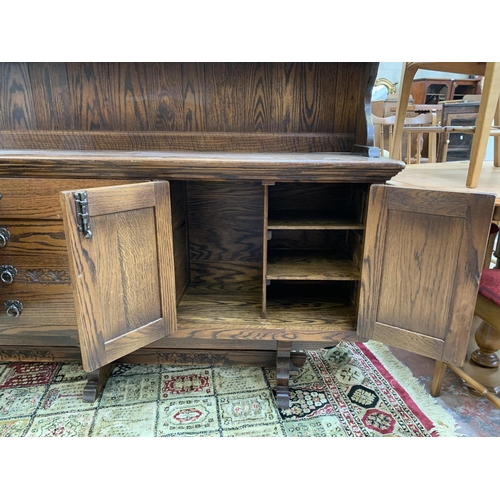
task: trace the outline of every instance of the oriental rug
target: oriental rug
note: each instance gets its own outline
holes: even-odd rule
[[[275,370],[252,367],[143,365],[121,364],[117,366],[98,399],[93,403],[83,403],[82,398],[86,377],[80,365],[72,363],[0,363],[0,437],[80,437],[95,436],[134,437],[205,437],[247,436],[270,437],[286,436],[295,437],[423,437],[456,436],[456,423],[419,384],[408,369],[394,357],[386,347],[376,342],[371,341],[365,344],[342,343],[331,349],[307,352],[307,362],[290,382],[291,405],[289,409],[277,409],[274,398]]]

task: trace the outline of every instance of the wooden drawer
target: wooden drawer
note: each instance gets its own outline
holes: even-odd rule
[[[69,284],[54,284],[42,286],[34,286],[18,284],[13,284],[8,287],[3,287],[0,291],[0,299],[1,303],[0,308],[1,326],[5,325],[4,321],[7,317],[10,325],[11,320],[23,324],[34,322],[45,325],[54,324],[69,324],[76,325],[76,317],[74,305],[72,289]],[[21,314],[16,318],[10,318],[6,313],[4,307],[4,302],[8,300],[17,300],[23,302],[23,309]]]
[[[0,217],[4,218],[27,219],[62,219],[59,196],[59,192],[67,190],[81,189],[133,183],[139,181],[95,179],[43,179],[1,178],[0,183]]]
[[[13,284],[44,284],[69,283],[69,265],[62,221],[0,219],[0,227],[4,227],[10,232],[10,237],[4,247],[0,249],[0,266],[12,266],[17,272],[14,278]],[[0,287],[6,288],[12,285],[0,283]]]

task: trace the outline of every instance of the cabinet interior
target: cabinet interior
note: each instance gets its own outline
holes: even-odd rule
[[[268,186],[258,182],[231,182],[173,181],[171,188],[178,328],[210,327],[267,328],[275,329],[299,326],[306,329],[354,330],[356,325],[358,285],[360,276],[367,184],[278,183]]]

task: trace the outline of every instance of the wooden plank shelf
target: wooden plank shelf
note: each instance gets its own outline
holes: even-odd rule
[[[356,265],[348,258],[344,258],[321,251],[277,251],[269,254],[266,277],[267,280],[305,280],[338,281],[356,281],[360,279],[360,271]]]
[[[317,211],[303,211],[299,212],[291,211],[280,211],[269,214],[268,229],[273,230],[344,230],[350,229],[355,230],[365,229],[363,224],[353,219],[346,219],[334,218],[328,213]]]

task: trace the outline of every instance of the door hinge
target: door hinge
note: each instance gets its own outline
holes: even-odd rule
[[[75,204],[76,204],[77,220],[77,226],[79,231],[84,233],[85,238],[90,239],[92,235],[90,228],[90,220],[88,210],[88,205],[87,192],[85,191],[74,192]]]

